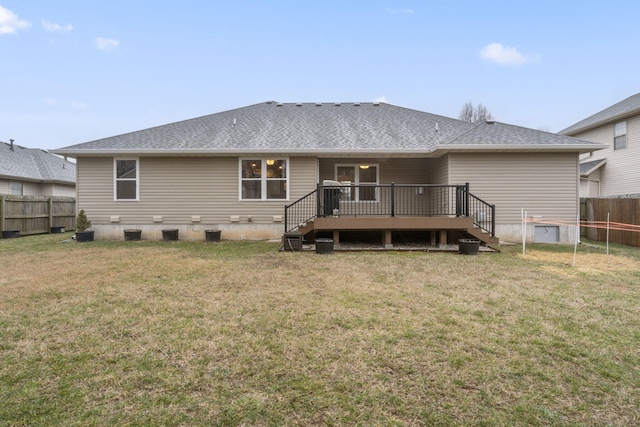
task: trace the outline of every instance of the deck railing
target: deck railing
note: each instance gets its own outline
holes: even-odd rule
[[[318,184],[316,189],[290,205],[285,206],[285,232],[293,231],[317,217],[346,216],[356,217],[363,216],[446,216],[473,217],[475,225],[490,233],[494,238],[495,222],[495,206],[487,203],[469,192],[469,184],[461,185],[434,185],[392,184],[332,185]]]

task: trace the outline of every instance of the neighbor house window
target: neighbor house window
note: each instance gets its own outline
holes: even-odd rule
[[[285,159],[240,159],[240,186],[241,200],[284,200],[288,199],[288,161]]]
[[[627,124],[626,120],[615,124],[614,127],[614,150],[624,149],[627,148]]]
[[[9,192],[12,195],[20,195],[20,196],[24,195],[24,193],[23,182],[17,181],[10,181],[10,185]]]
[[[138,200],[139,194],[139,187],[138,183],[139,179],[139,163],[138,159],[115,159],[114,163],[115,177],[115,200]]]
[[[378,184],[378,166],[373,164],[359,164],[355,165],[336,165],[336,180],[342,184],[354,186],[353,188],[347,188],[343,190],[342,200],[359,201],[377,201],[377,191],[376,184]]]

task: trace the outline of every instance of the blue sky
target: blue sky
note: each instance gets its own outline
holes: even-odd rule
[[[285,102],[366,102],[375,100],[456,118],[465,102],[484,103],[499,121],[555,132],[640,91],[640,1],[490,1],[331,1],[190,1],[0,0],[0,140],[34,148],[52,149],[270,100]]]

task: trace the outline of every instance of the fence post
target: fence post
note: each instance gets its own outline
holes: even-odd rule
[[[5,227],[5,197],[0,195],[0,231],[4,231]]]
[[[51,229],[53,226],[53,198],[51,197],[49,197],[48,202],[48,208],[49,218],[48,227],[49,233],[51,233]]]

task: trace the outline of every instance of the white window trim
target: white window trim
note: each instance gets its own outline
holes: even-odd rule
[[[267,157],[259,156],[253,157],[245,157],[239,158],[238,165],[238,200],[244,202],[285,202],[289,201],[290,195],[290,179],[291,174],[289,157],[275,156],[269,156]],[[261,198],[257,199],[246,199],[242,198],[242,185],[243,181],[242,172],[242,162],[248,160],[261,160],[261,171],[266,171],[267,166],[266,161],[270,159],[275,160],[281,160],[285,161],[286,175],[284,179],[286,184],[286,197],[282,199],[271,199],[267,198],[267,180],[266,173],[263,173],[260,179],[261,183]],[[254,179],[244,178],[248,180],[257,180],[259,179]],[[278,178],[273,180],[283,180]]]
[[[628,148],[628,138],[627,121],[625,120],[614,123],[614,128],[613,149],[614,151],[621,150]],[[618,147],[616,147],[616,138],[621,137],[624,136],[625,138],[624,146]],[[624,125],[624,133],[618,133],[616,127],[617,129],[618,125]]]
[[[113,195],[114,201],[121,202],[134,202],[139,201],[140,183],[139,174],[140,176],[140,164],[139,157],[118,157],[114,158],[113,165]],[[117,199],[117,181],[133,181],[134,179],[117,179],[117,162],[123,160],[136,160],[136,175],[135,180],[136,184],[136,195],[135,199]]]
[[[379,203],[380,196],[379,193],[379,187],[376,187],[375,196],[375,200],[359,200],[359,189],[357,188],[355,189],[356,191],[354,200],[343,200],[340,202],[347,203]],[[338,174],[338,167],[353,167],[357,172],[363,163],[344,163],[345,164],[335,164],[334,171],[334,178],[337,182]],[[379,164],[375,163],[364,163],[365,164],[376,168],[376,182],[371,184],[378,186],[380,181],[379,177],[380,173],[380,169]],[[352,184],[356,186],[360,186],[359,178],[359,174],[355,173],[355,180]]]

